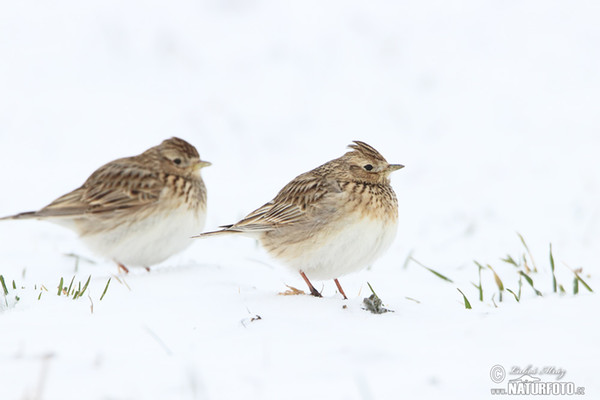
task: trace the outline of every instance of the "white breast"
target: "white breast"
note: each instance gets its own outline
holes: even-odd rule
[[[345,274],[359,270],[372,264],[391,244],[396,234],[397,228],[397,222],[366,218],[351,223],[340,224],[338,228],[307,239],[307,241],[301,245],[302,251],[300,256],[285,260],[289,266],[296,270],[305,272],[309,279],[323,280],[337,278]]]
[[[96,254],[128,266],[150,266],[161,262],[176,253],[188,247],[192,242],[191,236],[202,231],[205,221],[205,211],[201,209],[197,212],[191,210],[186,205],[168,212],[156,213],[134,223],[124,224],[110,231],[88,235],[83,235],[81,238]]]

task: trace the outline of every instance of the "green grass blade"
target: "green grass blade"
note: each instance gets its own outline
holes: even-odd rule
[[[63,277],[61,277],[60,282],[58,288],[58,290],[57,295],[60,296],[63,290],[63,287],[64,281]]]
[[[465,309],[472,309],[470,302],[468,300],[462,291],[458,288],[457,289],[463,297],[463,298]]]
[[[449,278],[438,272],[428,267],[416,260],[417,259],[412,258],[413,261],[425,269],[429,271],[441,279],[451,283],[453,283],[453,281]]]
[[[493,272],[495,282],[499,290],[502,291],[504,290],[504,286],[502,281],[493,268],[488,263],[487,267]]]
[[[519,237],[529,256],[531,260],[533,267],[534,272],[537,272],[537,267],[531,252],[522,235],[518,232],[517,233],[517,234]]]
[[[542,296],[542,293],[534,287],[534,284],[532,279],[526,274],[522,271],[519,271],[519,274],[524,277],[527,282],[532,288],[538,296]]]
[[[481,284],[478,285],[472,282],[470,283],[478,290],[479,296],[479,301],[483,302],[483,293]]]
[[[0,275],[0,284],[1,284],[5,297],[9,293],[5,283],[5,279],[4,279],[3,275]]]
[[[478,272],[479,286],[475,285],[476,288],[477,286],[479,293],[479,301],[482,302],[483,302],[483,292],[481,276],[481,272],[484,268],[478,261],[474,260],[474,262],[477,266],[478,268]]]
[[[375,293],[373,288],[372,287],[368,281],[367,284],[373,295],[376,295],[374,296],[378,297],[376,293]]]
[[[88,278],[88,279],[84,285],[79,296],[80,298],[84,294],[87,289],[91,279],[91,274]]]
[[[510,289],[506,288],[507,291],[512,294],[517,302],[520,302],[520,298]]]
[[[533,272],[537,272],[536,271],[531,269],[529,266],[527,259],[527,256],[524,252],[522,255],[523,265],[523,267],[528,275],[529,273]]]
[[[504,258],[499,259],[504,262],[512,265],[518,268],[520,267],[517,262],[513,259],[511,255],[508,255]]]
[[[593,292],[593,291],[589,285],[582,279],[578,273],[575,273],[576,278],[588,291]]]
[[[481,277],[481,268],[478,269],[479,287],[479,298],[480,302],[483,302],[483,291]]]
[[[549,254],[551,271],[553,280],[553,292],[556,293],[557,291],[557,282],[555,274],[555,264],[553,255],[552,250],[552,245],[550,242]]]
[[[441,279],[451,283],[453,283],[453,281],[449,278],[438,272],[430,268],[426,267],[425,268],[435,275]]]
[[[493,273],[495,282],[499,290],[499,302],[502,302],[503,300],[503,296],[504,286],[502,281],[498,275],[495,271],[491,266],[492,265],[487,264],[487,266],[492,272]]]
[[[495,293],[494,293],[491,298],[492,303],[494,307],[494,308],[498,308],[498,307],[495,301]]]
[[[533,286],[533,281],[528,275],[521,271],[519,271],[519,274],[524,277],[529,284],[529,285]]]
[[[106,293],[112,278],[108,278],[110,279],[108,280],[104,290],[100,298],[100,300],[101,302]]]
[[[72,278],[72,279],[68,287],[67,291],[67,295],[69,295],[71,292],[72,285],[74,281],[75,277],[75,274]]]

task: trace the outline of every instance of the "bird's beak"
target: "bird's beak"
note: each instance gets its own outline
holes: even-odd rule
[[[203,160],[199,161],[194,165],[194,169],[197,170],[207,167],[212,165],[212,163],[207,161],[201,161]]]
[[[398,164],[389,164],[387,168],[390,173],[397,170],[404,168],[404,165]]]

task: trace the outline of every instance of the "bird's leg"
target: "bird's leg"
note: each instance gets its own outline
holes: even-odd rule
[[[337,277],[334,281],[339,291],[342,295],[345,301],[346,300],[348,299],[338,280]]]
[[[122,264],[118,262],[117,261],[118,269],[119,273],[121,271],[125,272],[127,274],[129,273],[129,269]]]
[[[316,297],[322,297],[322,296],[314,287],[306,276],[303,271],[299,271],[300,273],[300,274],[308,286],[312,295]]]

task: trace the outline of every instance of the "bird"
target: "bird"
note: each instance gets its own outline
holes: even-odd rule
[[[197,149],[183,139],[172,137],[138,155],[114,160],[100,167],[78,188],[58,198],[38,211],[25,212],[1,218],[0,220],[38,219],[52,222],[75,231],[83,242],[97,255],[115,262],[120,270],[129,272],[128,266],[145,267],[148,271],[150,266],[163,261],[191,244],[190,236],[205,228],[207,191],[200,173],[201,169],[212,164],[201,159]]]
[[[404,167],[400,164],[391,164],[373,147],[361,141],[354,141],[348,146],[351,150],[343,155],[295,178],[280,190],[274,199],[252,212],[235,224],[221,226],[218,230],[194,236],[202,238],[225,234],[239,234],[256,238],[270,255],[300,274],[313,296],[322,297],[313,285],[310,279],[323,280],[333,279],[341,295],[348,299],[338,280],[340,276],[359,270],[369,265],[388,249],[396,234],[398,222],[398,201],[389,179],[391,173]]]

